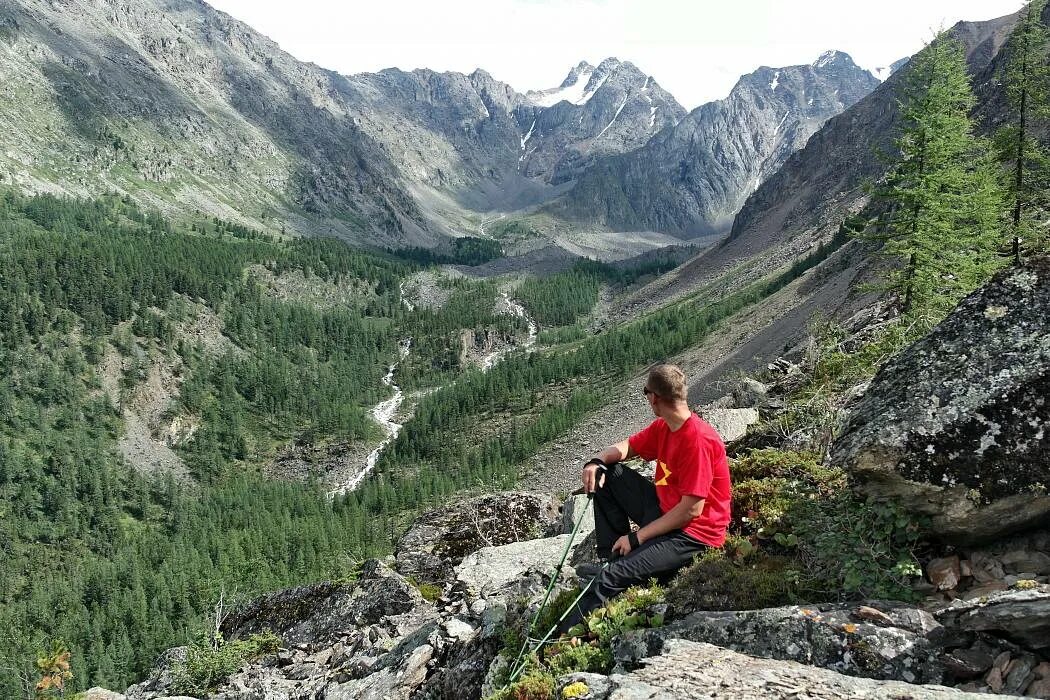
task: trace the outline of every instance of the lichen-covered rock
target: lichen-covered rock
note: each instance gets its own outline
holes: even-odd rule
[[[395,568],[403,575],[424,583],[443,585],[454,581],[454,569],[467,555],[483,547],[503,545],[555,533],[560,523],[559,507],[562,501],[550,495],[520,492],[506,492],[463,500],[419,518],[397,543]]]
[[[918,683],[938,683],[944,680],[944,666],[938,659],[938,649],[919,631],[883,624],[873,624],[852,609],[812,609],[794,606],[731,612],[697,612],[661,628],[626,634],[614,642],[613,651],[619,669],[635,668],[642,659],[662,652],[669,640],[682,639],[712,644],[758,657],[789,660],[830,669],[849,675],[879,679],[895,679]],[[879,603],[890,622],[900,605]]]
[[[628,673],[619,673],[608,677],[608,686],[595,682],[604,677],[590,678],[590,674],[579,674],[561,679],[565,685],[571,680],[594,681],[601,692],[586,696],[595,700],[676,700],[684,698],[765,700],[771,698],[849,699],[922,700],[981,700],[987,696],[934,685],[915,685],[903,682],[851,677],[829,670],[789,661],[756,658],[708,644],[675,639],[667,642],[658,656],[646,659],[644,667]]]
[[[227,639],[244,638],[253,633],[273,632],[287,645],[297,644],[320,648],[330,646],[359,627],[375,624],[386,618],[417,613],[428,620],[437,614],[410,583],[376,559],[365,563],[357,581],[352,584],[322,583],[285,590],[262,596],[232,613],[224,622],[222,630]]]
[[[970,600],[957,600],[936,614],[941,624],[975,632],[987,632],[1006,637],[1025,646],[1035,649],[1050,649],[1050,585],[1035,585],[1027,590],[1009,590]]]
[[[981,543],[1034,525],[1050,516],[1050,343],[1050,260],[1045,259],[1000,273],[991,282],[962,301],[956,310],[927,336],[886,363],[851,412],[829,456],[832,463],[848,468],[865,494],[890,499],[917,514],[928,516],[932,535],[960,544]]]

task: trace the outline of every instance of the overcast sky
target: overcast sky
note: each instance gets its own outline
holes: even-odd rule
[[[470,72],[479,67],[521,91],[558,86],[570,68],[582,59],[596,64],[609,55],[632,62],[651,76],[688,108],[725,96],[739,77],[763,65],[775,67],[812,62],[826,49],[845,50],[864,68],[880,67],[917,52],[939,26],[949,27],[959,20],[985,20],[1011,13],[1022,7],[1022,0],[621,0],[322,0],[208,0],[212,5],[252,25],[296,57],[346,74],[396,67],[408,70],[419,67]]]

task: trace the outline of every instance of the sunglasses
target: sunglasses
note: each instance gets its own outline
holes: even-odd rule
[[[643,395],[647,396],[651,394],[655,395],[657,393],[646,387],[644,387],[642,391],[643,391]]]

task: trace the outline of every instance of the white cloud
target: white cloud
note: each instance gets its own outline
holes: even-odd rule
[[[827,49],[843,49],[864,67],[882,66],[918,51],[936,28],[964,20],[984,20],[1017,11],[1022,0],[885,0],[852,4],[838,0],[741,0],[729,3],[706,0],[390,0],[348,3],[329,0],[299,0],[295,3],[252,0],[211,0],[212,4],[263,32],[296,57],[348,74],[391,67],[467,71],[480,67],[521,91],[557,86],[571,67],[583,59],[595,63],[610,55],[634,62],[690,108],[725,95],[739,76],[761,65],[779,66],[810,62]]]

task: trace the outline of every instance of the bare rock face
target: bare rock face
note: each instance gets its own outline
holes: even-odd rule
[[[779,68],[763,67],[741,78],[727,98],[702,105],[653,137],[643,148],[605,158],[580,175],[573,189],[551,209],[566,216],[598,220],[618,230],[655,230],[696,235],[727,232],[747,198],[828,120],[860,100],[877,86],[879,81],[841,52],[827,52],[812,64]]]
[[[1050,519],[1050,369],[1050,260],[1042,259],[1025,268],[1005,270],[984,287],[968,297],[932,333],[892,359],[878,373],[864,397],[856,404],[830,454],[831,462],[849,468],[864,493],[894,501],[918,515],[929,517],[931,535],[958,544],[983,543]]]
[[[679,698],[779,698],[792,697],[830,699],[839,698],[872,698],[925,700],[936,698],[977,700],[988,696],[962,692],[945,687],[855,678],[831,671],[794,662],[756,658],[708,644],[682,640],[671,640],[659,655],[647,660],[645,667],[627,674],[616,674],[608,677],[592,674],[575,674],[560,679],[559,691],[572,683],[583,683],[590,692],[586,697],[598,700],[673,700]]]
[[[560,501],[549,495],[518,492],[507,492],[469,499],[430,513],[424,518],[420,518],[398,542],[396,550],[396,569],[402,574],[422,582],[440,585],[451,583],[455,578],[454,568],[469,554],[482,548],[504,545],[554,533],[560,526]]]

